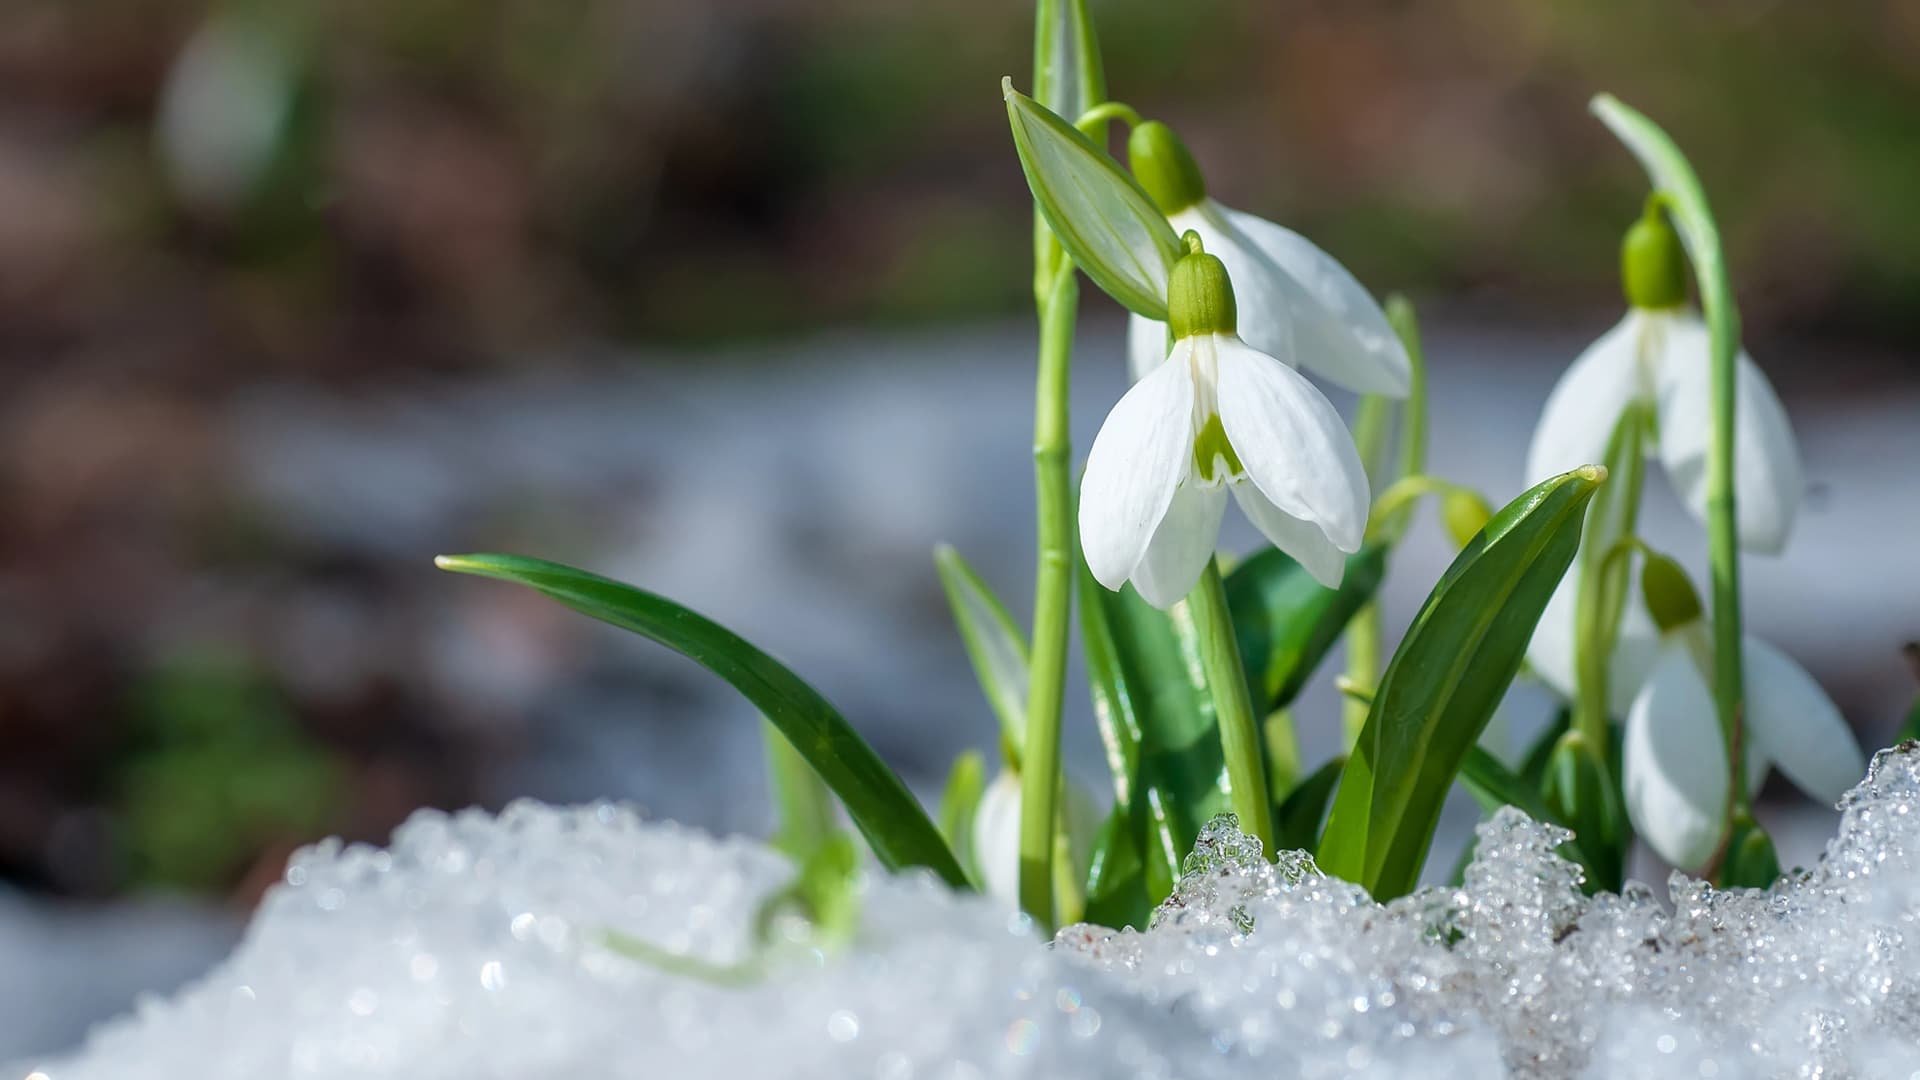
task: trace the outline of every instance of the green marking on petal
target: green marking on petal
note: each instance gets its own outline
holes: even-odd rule
[[[1216,482],[1215,464],[1224,459],[1228,478],[1244,475],[1245,469],[1227,438],[1220,416],[1216,413],[1210,416],[1194,440],[1194,460],[1197,473],[1205,483]]]

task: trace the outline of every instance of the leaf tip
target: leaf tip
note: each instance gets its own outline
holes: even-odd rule
[[[1018,91],[1014,88],[1010,74],[1002,77],[1001,86],[1004,100],[1011,104],[1016,97],[1020,96]]]
[[[1604,117],[1606,113],[1612,111],[1618,107],[1620,103],[1615,96],[1607,92],[1601,92],[1596,94],[1589,100],[1589,111],[1594,115]]]
[[[1607,479],[1608,471],[1606,466],[1595,464],[1583,466],[1577,469],[1573,470],[1573,474],[1593,484],[1601,484]]]
[[[465,557],[456,555],[443,555],[435,555],[433,562],[436,568],[447,571],[457,572],[463,568],[466,561]]]

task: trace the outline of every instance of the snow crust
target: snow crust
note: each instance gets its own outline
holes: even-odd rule
[[[297,854],[232,957],[197,984],[100,1028],[71,1060],[20,1063],[0,1075],[38,1080],[361,1078],[871,1077],[875,1080],[1010,1077],[1844,1077],[1914,1080],[1920,1065],[1920,745],[1877,754],[1866,779],[1842,800],[1843,824],[1818,864],[1766,890],[1718,890],[1675,873],[1665,903],[1637,882],[1618,895],[1583,896],[1577,869],[1553,852],[1569,835],[1508,808],[1481,825],[1478,853],[1460,889],[1431,888],[1382,906],[1294,852],[1269,865],[1226,817],[1207,827],[1178,888],[1144,930],[1070,926],[1047,945],[1024,918],[920,876],[867,876],[857,937],[846,946],[818,948],[793,918],[776,921],[774,963],[744,970],[762,900],[792,876],[785,859],[753,841],[713,838],[609,804],[564,809],[519,802],[501,814],[418,812],[383,849],[326,842]],[[708,967],[639,959],[620,935]]]

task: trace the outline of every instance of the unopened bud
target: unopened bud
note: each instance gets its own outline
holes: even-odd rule
[[[1128,140],[1129,166],[1134,176],[1162,212],[1171,215],[1192,207],[1206,196],[1205,185],[1197,163],[1184,144],[1166,124],[1158,121],[1149,121],[1133,127]]]

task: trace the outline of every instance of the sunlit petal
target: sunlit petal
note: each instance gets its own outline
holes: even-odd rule
[[[1766,642],[1749,637],[1744,642],[1743,656],[1746,685],[1745,709],[1747,738],[1794,784],[1814,798],[1831,803],[1859,781],[1867,770],[1864,754],[1837,706],[1801,666]]]
[[[1265,497],[1252,483],[1241,482],[1231,485],[1235,500],[1246,515],[1269,541],[1296,561],[1319,583],[1329,588],[1337,588],[1344,575],[1346,554],[1333,545],[1317,525],[1286,514]]]
[[[1742,350],[1737,359],[1735,417],[1735,504],[1740,545],[1748,550],[1777,553],[1787,541],[1805,488],[1797,441],[1783,407],[1764,374]],[[1670,317],[1664,339],[1665,346],[1655,370],[1659,423],[1659,455],[1674,487],[1695,516],[1705,520],[1707,501],[1707,459],[1712,429],[1710,340],[1706,325],[1693,315]]]
[[[1274,290],[1284,301],[1291,326],[1292,361],[1350,391],[1405,397],[1411,384],[1411,366],[1404,348],[1375,299],[1344,266],[1300,234],[1257,216],[1215,205],[1231,239],[1221,247],[1243,255],[1250,271],[1278,274]],[[1250,332],[1243,314],[1242,337],[1257,348],[1263,347],[1263,339]],[[1231,263],[1227,264],[1236,286],[1245,275]]]
[[[1172,215],[1169,220],[1177,232],[1191,230],[1199,234],[1206,251],[1218,257],[1226,268],[1236,297],[1237,335],[1260,351],[1290,366],[1296,363],[1295,327],[1284,276],[1225,216],[1224,209],[1207,199],[1194,207]]]
[[[1725,751],[1707,686],[1684,648],[1666,649],[1629,711],[1623,748],[1624,791],[1629,816],[1637,832],[1668,862],[1691,871],[1703,867],[1718,847],[1730,783]]]
[[[1223,486],[1204,487],[1192,479],[1180,487],[1151,540],[1145,554],[1131,579],[1143,598],[1156,607],[1167,609],[1191,592],[1214,553],[1227,497]]]
[[[1235,339],[1222,337],[1217,342],[1219,411],[1224,431],[1251,480],[1264,497],[1284,514],[1315,524],[1334,547],[1349,554],[1359,549],[1369,508],[1368,482],[1348,429],[1333,406],[1303,375]]]
[[[984,791],[975,811],[972,840],[975,865],[980,874],[982,887],[991,896],[1008,905],[1018,905],[1018,897],[1021,784],[1019,776],[1010,770],[1003,770]]]
[[[1156,529],[1191,467],[1192,441],[1193,382],[1185,362],[1168,362],[1131,388],[1113,408],[1093,442],[1082,482],[1079,516],[1081,542],[1093,576],[1109,589],[1119,589],[1139,564]],[[1181,342],[1180,350],[1191,349],[1191,342]]]
[[[1567,369],[1549,395],[1528,451],[1525,481],[1534,484],[1578,466],[1603,462],[1612,431],[1625,408],[1641,391],[1636,353],[1643,314],[1631,311],[1623,320],[1591,344]]]
[[[1580,563],[1574,562],[1550,598],[1527,649],[1526,658],[1530,670],[1547,685],[1571,701],[1576,692],[1575,648],[1577,592],[1581,578]],[[1609,713],[1623,717],[1660,653],[1659,633],[1646,609],[1636,576],[1629,584],[1613,655],[1608,666]]]

